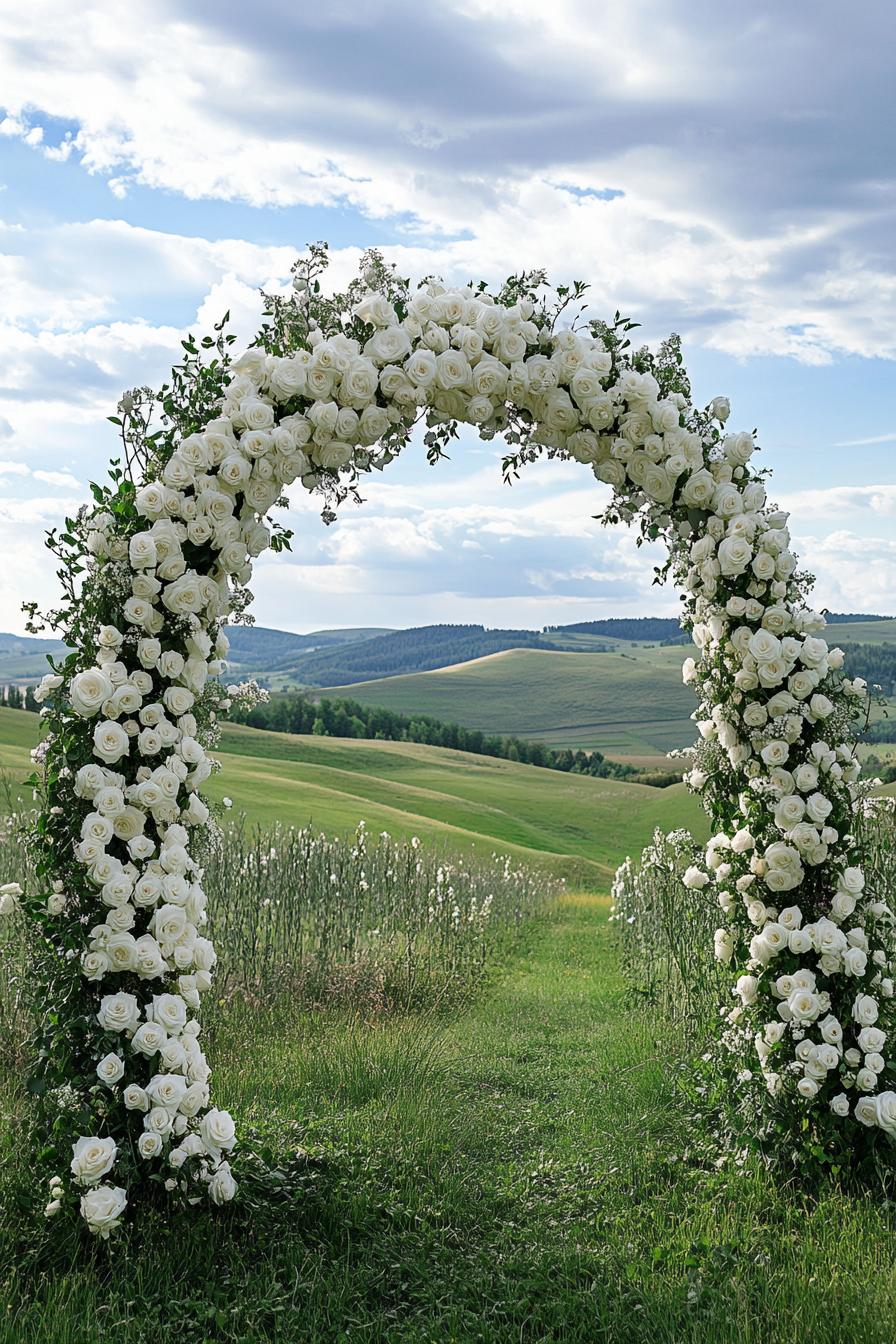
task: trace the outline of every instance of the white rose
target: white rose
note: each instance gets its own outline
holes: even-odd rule
[[[363,350],[364,355],[378,365],[384,366],[402,359],[409,353],[411,346],[410,336],[402,326],[395,325],[384,327],[373,335],[366,343]]]
[[[105,1138],[84,1136],[78,1139],[73,1146],[73,1156],[70,1166],[71,1171],[76,1183],[85,1186],[96,1185],[111,1169],[117,1156],[117,1146],[113,1138]]]
[[[896,1093],[888,1090],[880,1093],[874,1101],[876,1122],[880,1128],[889,1134],[896,1134]]]
[[[863,890],[865,883],[864,875],[861,869],[854,867],[850,867],[845,869],[840,876],[838,884],[840,888],[849,894],[857,897]]]
[[[200,612],[206,604],[200,581],[200,576],[191,571],[183,574],[165,587],[162,599],[165,606],[173,613],[177,615]]]
[[[446,390],[459,387],[466,387],[470,385],[471,377],[471,369],[468,361],[461,351],[450,349],[436,356],[436,379],[438,386]]]
[[[155,567],[158,557],[155,539],[151,532],[145,531],[134,534],[131,538],[129,545],[129,558],[132,569],[146,569]]]
[[[850,947],[844,951],[842,957],[844,973],[858,977],[864,975],[867,965],[867,953],[859,947]]]
[[[160,1134],[150,1131],[143,1131],[138,1140],[138,1151],[143,1159],[153,1159],[160,1155],[164,1147],[163,1139]]]
[[[34,695],[35,700],[39,703],[43,703],[53,692],[63,685],[65,678],[58,674],[48,673],[43,676],[39,685],[35,690]]]
[[[209,1196],[214,1204],[220,1205],[233,1199],[238,1189],[237,1183],[233,1177],[229,1164],[222,1161],[209,1182],[208,1187]]]
[[[733,955],[734,949],[734,945],[732,937],[729,931],[725,929],[717,929],[714,935],[714,950],[716,958],[721,961],[726,963],[730,961]]]
[[[784,831],[788,831],[803,819],[807,805],[798,794],[790,794],[782,798],[776,805],[774,814],[775,824]]]
[[[178,1034],[182,1032],[187,1020],[187,1007],[181,995],[167,994],[153,996],[152,1006],[150,1010],[153,1021],[167,1032]]]
[[[758,987],[759,983],[757,977],[750,975],[741,975],[737,980],[735,988],[744,1006],[749,1006],[756,1002],[758,994]]]
[[[864,1053],[871,1053],[881,1051],[886,1041],[886,1034],[877,1027],[869,1026],[863,1028],[858,1034],[858,1045]]]
[[[879,1014],[878,1004],[871,995],[859,994],[856,998],[853,1005],[853,1020],[862,1026],[871,1026],[877,1021]]]
[[[194,1081],[187,1087],[180,1100],[179,1107],[181,1114],[191,1118],[196,1116],[207,1103],[208,1099],[208,1085]]]
[[[815,693],[811,698],[809,702],[809,709],[816,719],[824,719],[830,716],[834,710],[834,706],[831,700],[826,696],[820,693]]]
[[[98,713],[105,701],[110,698],[113,692],[113,686],[109,677],[102,669],[95,667],[77,674],[72,680],[69,690],[69,697],[73,710],[81,717],[91,717]]]
[[[135,1084],[130,1084],[125,1089],[123,1093],[123,1100],[126,1108],[132,1110],[147,1111],[149,1106],[148,1098],[144,1089]]]
[[[130,747],[128,735],[124,728],[119,724],[113,721],[104,721],[96,726],[93,737],[94,747],[94,754],[107,764],[113,764],[129,754]]]
[[[146,1092],[153,1106],[162,1107],[172,1112],[177,1110],[187,1090],[186,1080],[182,1076],[175,1074],[158,1074],[147,1085]]]
[[[140,1017],[139,1005],[135,995],[128,993],[118,993],[105,996],[101,1001],[100,1008],[97,1014],[97,1020],[103,1029],[109,1031],[130,1031],[136,1028]]]
[[[208,1152],[213,1155],[233,1148],[236,1142],[234,1122],[229,1112],[213,1109],[204,1115],[200,1124],[200,1134]]]
[[[164,1028],[155,1022],[144,1022],[138,1027],[131,1041],[131,1045],[134,1051],[150,1057],[158,1052],[164,1045],[167,1040],[167,1034]]]
[[[744,572],[752,557],[752,547],[745,539],[735,536],[725,538],[720,544],[717,552],[722,574],[728,576],[735,576]]]
[[[96,1071],[100,1081],[112,1086],[124,1077],[124,1064],[120,1057],[113,1053],[109,1053],[98,1063]]]
[[[101,1185],[84,1193],[80,1201],[80,1211],[90,1231],[106,1240],[112,1231],[118,1227],[127,1204],[127,1196],[124,1188]]]
[[[872,1127],[878,1123],[877,1108],[877,1098],[865,1096],[858,1099],[854,1108],[855,1119],[868,1127]]]
[[[104,952],[97,950],[89,950],[81,954],[81,964],[82,972],[87,980],[100,981],[110,968],[109,959]]]

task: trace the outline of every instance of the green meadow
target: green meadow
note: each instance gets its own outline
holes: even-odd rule
[[[662,790],[624,782],[572,775],[507,761],[412,743],[374,742],[275,734],[229,724],[223,728],[220,749],[215,752],[221,766],[206,788],[214,800],[232,799],[233,811],[245,813],[250,822],[308,824],[332,834],[351,833],[362,818],[372,832],[386,830],[398,839],[419,836],[453,849],[497,850],[549,865],[556,873],[606,887],[616,867],[628,853],[639,851],[654,829],[685,826],[703,834],[703,813],[682,784]],[[20,781],[30,772],[29,752],[38,739],[39,719],[23,711],[0,709],[0,766]]]
[[[341,695],[408,715],[427,714],[483,731],[541,741],[551,746],[600,750],[615,759],[653,766],[665,764],[665,752],[692,744],[695,730],[690,718],[695,706],[693,692],[681,683],[681,662],[688,651],[681,646],[661,647],[631,644],[621,653],[580,653],[516,649],[443,669],[330,688],[320,694]]]
[[[693,1118],[677,1083],[701,1042],[686,1038],[624,985],[606,890],[619,859],[640,850],[656,825],[706,831],[693,799],[681,788],[662,789],[576,776],[421,745],[288,736],[226,726],[210,791],[259,824],[279,820],[347,834],[359,823],[450,849],[508,853],[567,877],[566,895],[492,964],[473,997],[458,1004],[385,1011],[234,996],[211,1005],[207,1031],[218,1104],[232,1110],[240,1124],[243,1201],[221,1212],[187,1214],[173,1229],[162,1211],[145,1210],[117,1240],[78,1248],[36,1232],[20,1127],[28,1109],[18,1056],[0,1069],[0,1342],[179,1344],[185,1339],[236,1344],[587,1344],[602,1340],[631,1344],[890,1344],[896,1312],[896,1231],[892,1203],[832,1184],[810,1194],[756,1166],[716,1171],[693,1152]],[[23,711],[0,710],[0,766],[13,788],[27,775],[40,721]]]
[[[210,1216],[200,1211],[169,1226],[163,1214],[143,1213],[118,1242],[41,1252],[13,1200],[27,1193],[27,1178],[13,1140],[0,1149],[0,1339],[6,1344],[181,1344],[185,1340],[247,1344],[668,1344],[891,1344],[896,1313],[896,1240],[892,1204],[833,1185],[812,1196],[758,1168],[708,1170],[691,1155],[692,1120],[677,1091],[676,1074],[695,1046],[661,1024],[623,986],[605,898],[571,894],[503,966],[480,998],[458,1014],[402,1015],[371,1021],[341,1012],[279,1015],[234,1004],[216,1017],[211,1045],[217,1099],[237,1115],[243,1132],[246,1202]],[[274,1195],[252,1182],[252,1150],[267,1152],[284,1176]],[[4,1131],[10,1136],[25,1103],[11,1075],[0,1087]]]

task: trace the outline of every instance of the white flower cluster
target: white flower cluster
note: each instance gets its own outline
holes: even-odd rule
[[[727,801],[734,819],[707,844],[704,866],[689,868],[683,880],[691,888],[712,885],[727,922],[716,934],[715,951],[720,960],[747,962],[734,988],[740,1003],[728,1017],[732,1025],[751,1021],[755,1054],[770,1093],[789,1092],[802,1101],[824,1098],[834,1113],[894,1133],[894,1093],[881,1089],[886,1033],[875,1027],[883,1001],[892,999],[892,912],[884,900],[866,890],[864,870],[854,862],[852,822],[861,790],[851,719],[866,694],[864,684],[842,676],[843,653],[823,640],[824,619],[800,601],[786,515],[766,506],[764,486],[732,468],[747,465],[749,441],[742,435],[724,441],[721,456],[690,477],[681,496],[693,503],[695,480],[708,516],[693,536],[689,519],[682,578],[693,597],[693,634],[702,658],[685,662],[683,680],[698,687],[702,700],[698,729],[708,749],[689,779],[694,788]]]
[[[206,898],[190,835],[209,820],[199,789],[213,768],[197,737],[196,700],[222,668],[229,646],[219,627],[272,535],[264,516],[297,478],[309,489],[348,465],[367,470],[393,429],[407,430],[424,407],[431,423],[462,420],[491,435],[521,413],[532,421],[532,441],[591,465],[596,478],[613,486],[623,517],[646,512],[668,538],[691,602],[701,664],[686,664],[685,678],[700,685],[707,714],[698,726],[720,763],[716,772],[694,770],[690,781],[712,801],[720,782],[743,822],[715,836],[692,883],[714,883],[729,922],[716,939],[720,957],[747,956],[734,913],[755,932],[738,988],[744,1008],[759,1001],[775,1011],[756,1037],[771,1088],[792,1077],[800,1096],[810,1098],[830,1077],[860,1096],[853,1113],[867,1125],[885,1042],[868,1036],[879,998],[893,993],[880,948],[865,931],[866,914],[884,915],[882,903],[866,896],[860,871],[845,861],[848,794],[859,770],[850,747],[822,733],[842,698],[862,688],[831,680],[842,656],[818,637],[824,621],[797,605],[786,517],[766,507],[765,489],[747,473],[753,438],[689,429],[684,395],[661,396],[658,379],[619,360],[600,335],[550,328],[530,300],[504,307],[486,294],[431,283],[411,295],[402,318],[383,294],[371,293],[354,308],[361,339],[311,328],[306,347],[280,356],[254,346],[234,362],[223,399],[203,429],[182,438],[155,478],[138,487],[129,517],[98,511],[91,520],[88,545],[98,572],[117,576],[121,615],[97,631],[89,663],[68,680],[47,678],[41,695],[62,695],[70,725],[83,720],[92,759],[73,772],[71,802],[80,820],[75,856],[106,913],[90,930],[81,958],[82,974],[99,987],[96,1020],[103,1042],[96,1077],[144,1122],[137,1149],[143,1161],[165,1163],[175,1184],[187,1160],[215,1202],[230,1198],[235,1189],[226,1156],[235,1143],[231,1117],[210,1107],[207,1064],[199,1044],[198,1002],[209,985],[216,954],[204,934]],[[103,1236],[120,1219],[126,1196],[121,1188],[99,1182],[116,1167],[115,1139],[84,1136],[76,1142],[72,1170],[87,1223]],[[837,1018],[826,983],[839,975],[856,989],[852,1020]],[[812,916],[773,904],[780,893],[797,891],[812,872]],[[894,1109],[881,1093],[875,1121],[886,1128]],[[776,975],[776,963],[786,954],[802,963]],[[719,398],[712,411],[722,421],[728,406]],[[794,1046],[788,1058],[780,1053],[785,1033]],[[124,976],[128,989],[105,988]]]

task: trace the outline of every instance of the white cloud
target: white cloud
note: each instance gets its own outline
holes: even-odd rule
[[[80,483],[71,473],[63,471],[50,471],[36,470],[32,473],[34,479],[50,485],[72,489],[78,489]]]
[[[819,516],[840,517],[845,513],[887,515],[896,514],[896,484],[878,484],[837,486],[786,493],[778,502],[792,513],[794,524],[798,526],[806,520]]]
[[[815,603],[831,610],[896,614],[896,540],[889,537],[865,537],[843,529],[822,537],[807,537],[802,539],[802,560],[817,579]]]
[[[837,448],[846,447],[855,447],[896,442],[896,431],[868,437],[844,441],[832,445]]]
[[[637,0],[616,9],[582,0],[439,0],[428,6],[385,0],[310,7],[270,0],[259,14],[228,4],[93,0],[70,10],[41,0],[0,14],[0,132],[50,160],[77,162],[123,200],[139,185],[186,199],[249,203],[259,211],[216,214],[204,238],[109,219],[0,224],[0,440],[8,457],[0,466],[7,495],[52,486],[67,496],[11,499],[0,519],[27,564],[5,570],[4,582],[46,600],[52,583],[36,530],[58,520],[86,479],[100,477],[116,438],[105,420],[125,386],[161,381],[189,327],[208,329],[228,307],[241,341],[256,331],[260,288],[285,282],[295,249],[225,235],[254,228],[262,238],[275,210],[317,205],[325,234],[330,206],[383,222],[349,236],[398,238],[384,249],[405,274],[497,279],[514,267],[548,265],[555,276],[590,279],[595,311],[631,311],[651,339],[675,327],[691,342],[741,357],[765,353],[819,364],[842,354],[896,358],[896,271],[891,244],[895,196],[887,109],[893,104],[887,41],[896,13],[846,12],[831,0],[818,0],[812,23],[764,0],[745,11],[694,0]],[[423,484],[400,464],[368,488],[366,509],[322,530],[313,500],[295,499],[302,561],[261,566],[259,615],[273,624],[327,625],[339,594],[339,621],[393,623],[397,603],[414,619],[471,619],[534,625],[612,611],[671,609],[675,597],[650,588],[652,562],[625,532],[609,537],[591,522],[603,499],[587,472],[566,477],[551,464],[534,468],[513,492],[501,489],[496,451],[468,439],[457,470],[443,467]],[[799,491],[788,499],[796,520],[847,516],[857,532],[894,513],[894,487],[885,484]],[[806,546],[832,605],[857,576],[853,552],[842,535],[837,553],[810,538]],[[356,270],[359,246],[333,249],[330,282],[339,286]],[[885,589],[886,543],[864,537],[879,593]],[[890,443],[896,435],[879,434],[841,447]]]
[[[0,15],[0,81],[9,134],[29,139],[36,152],[73,157],[122,195],[134,183],[179,194],[265,206],[349,206],[374,219],[393,220],[409,240],[396,254],[416,270],[497,277],[511,264],[548,264],[558,274],[590,277],[597,302],[643,315],[652,330],[674,325],[715,348],[741,355],[771,353],[819,363],[840,352],[896,357],[896,283],[892,253],[893,181],[886,108],[893,106],[888,54],[895,13],[871,7],[848,15],[832,0],[818,0],[811,22],[765,0],[745,11],[681,0],[637,0],[616,10],[581,0],[559,0],[548,9],[532,0],[443,0],[425,7],[398,0],[312,9],[272,0],[261,14],[201,0],[189,7],[139,0],[127,8],[102,0],[62,11],[49,0]],[[623,194],[608,202],[596,194],[609,187]],[[64,138],[49,118],[70,127]]]

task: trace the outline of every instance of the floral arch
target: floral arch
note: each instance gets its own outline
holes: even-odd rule
[[[716,1051],[730,1096],[752,1124],[784,1136],[809,1128],[823,1146],[849,1153],[896,1131],[896,1093],[885,1088],[886,1046],[894,1017],[887,906],[867,885],[851,827],[859,795],[855,734],[866,691],[842,674],[842,653],[824,642],[824,619],[806,605],[809,578],[797,574],[785,514],[769,505],[750,433],[726,433],[727,401],[695,409],[675,337],[654,353],[631,346],[631,323],[584,321],[583,285],[548,292],[540,272],[513,277],[496,293],[426,281],[414,289],[372,252],[345,293],[326,298],[320,283],[327,256],[320,245],[295,265],[292,296],[267,296],[264,325],[252,347],[233,360],[224,331],[193,345],[161,394],[131,393],[119,407],[124,460],[112,466],[111,480],[53,544],[67,599],[49,618],[75,651],[41,685],[49,734],[41,754],[42,808],[35,835],[40,888],[25,895],[26,910],[41,933],[44,1012],[38,1093],[70,1103],[53,1111],[51,1209],[78,1207],[90,1231],[107,1237],[146,1181],[164,1182],[174,1199],[227,1201],[237,1189],[228,1160],[236,1139],[232,1118],[212,1105],[198,1016],[216,961],[205,927],[201,837],[210,815],[199,790],[212,769],[203,742],[215,713],[228,642],[222,625],[246,606],[253,558],[289,540],[267,517],[293,482],[323,495],[325,520],[368,471],[384,469],[423,420],[428,458],[437,461],[463,422],[508,442],[507,476],[541,453],[586,464],[614,492],[604,520],[637,524],[644,538],[663,541],[699,656],[685,662],[684,678],[697,689],[700,739],[687,781],[701,796],[714,829],[702,863],[685,874],[720,910],[714,952],[731,970]]]

